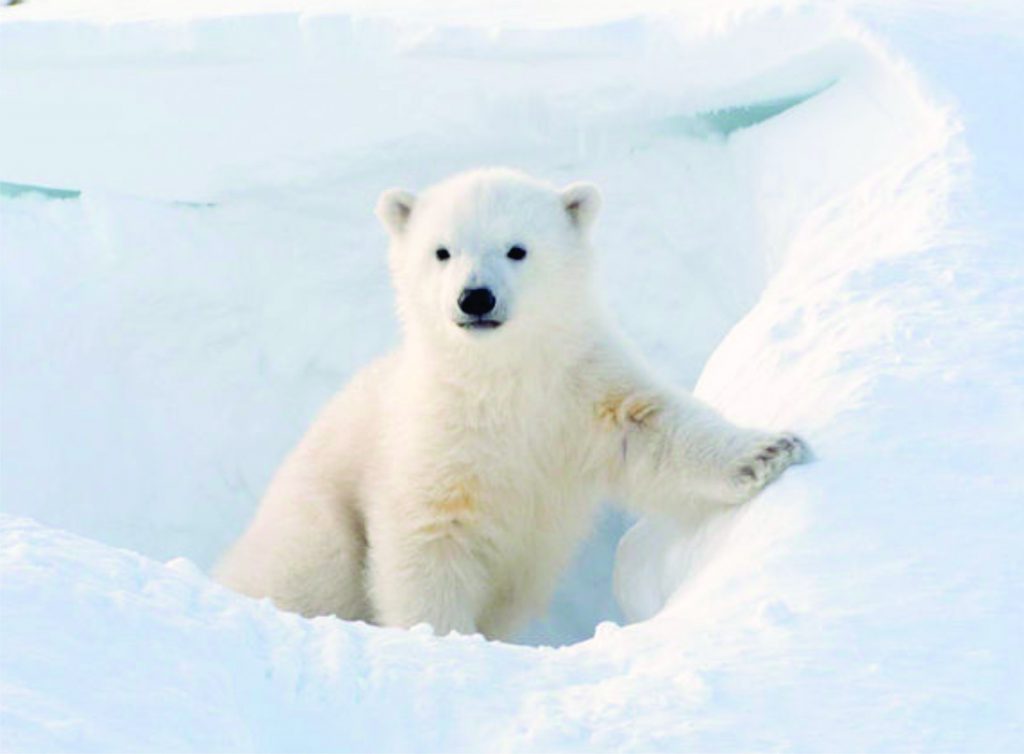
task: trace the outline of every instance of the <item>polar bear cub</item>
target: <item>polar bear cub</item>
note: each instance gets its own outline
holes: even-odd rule
[[[561,571],[588,530],[600,499],[610,495],[643,512],[678,513],[745,502],[805,455],[805,445],[793,434],[769,433],[734,426],[688,394],[662,385],[623,343],[607,319],[594,287],[594,253],[587,238],[601,201],[595,186],[578,182],[560,190],[511,169],[481,169],[457,175],[417,195],[394,189],[381,195],[376,212],[390,235],[390,266],[404,338],[398,350],[365,368],[333,399],[277,473],[250,527],[220,563],[216,575],[227,586],[308,616],[328,614],[405,628],[425,621],[439,634],[453,631],[505,638],[545,607]]]

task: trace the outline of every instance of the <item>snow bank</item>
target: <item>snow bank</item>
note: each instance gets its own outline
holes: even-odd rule
[[[935,69],[945,81],[1011,81],[1022,54],[1001,35],[967,33],[942,14],[863,11],[863,21],[912,51],[916,69],[892,56],[869,30],[827,6],[688,5],[667,16],[629,16],[602,6],[600,24],[555,21],[484,28],[433,18],[341,13],[331,4],[240,15],[223,2],[194,17],[190,4],[89,6],[56,0],[4,10],[0,16],[0,153],[3,509],[25,518],[0,518],[2,747],[9,750],[600,750],[819,749],[1012,750],[1021,732],[1022,490],[1011,477],[1024,425],[1024,290],[1012,201],[1021,162],[984,123],[1014,105],[1004,96],[965,96],[955,118],[919,78]],[[275,465],[328,394],[395,337],[381,238],[369,211],[380,188],[416,186],[476,163],[511,163],[560,181],[590,178],[608,195],[599,233],[609,298],[627,330],[662,369],[744,424],[794,428],[810,438],[820,462],[794,470],[751,505],[683,531],[645,519],[627,533],[616,557],[616,596],[633,626],[601,625],[592,639],[558,649],[516,646],[287,615],[221,590],[185,559],[205,567],[244,523]],[[546,617],[523,640],[559,644],[587,638],[598,620],[618,615],[608,593],[613,549],[627,521],[606,519]],[[969,149],[976,162],[972,192],[963,179]],[[930,46],[921,29],[959,45]],[[944,76],[974,65],[974,77]]]

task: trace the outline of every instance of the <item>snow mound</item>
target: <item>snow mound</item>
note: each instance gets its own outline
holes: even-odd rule
[[[1013,750],[1024,714],[1018,637],[1024,630],[1024,487],[1013,478],[1024,424],[1024,278],[1014,196],[1021,159],[985,123],[1014,105],[1005,98],[1024,55],[1002,35],[961,29],[956,18],[921,10],[893,18],[869,7],[857,21],[829,6],[741,3],[641,16],[603,8],[601,22],[483,25],[345,11],[331,2],[241,14],[234,3],[93,6],[56,0],[6,9],[0,16],[0,198],[3,415],[0,537],[2,747],[6,750],[354,751],[832,749]],[[381,236],[368,209],[387,185],[419,186],[478,163],[510,163],[561,182],[584,177],[603,185],[607,202],[599,233],[608,295],[626,330],[667,374],[745,425],[795,429],[810,438],[819,462],[793,470],[752,504],[683,529],[642,519],[618,544],[613,585],[628,627],[611,600],[612,552],[629,522],[613,515],[604,520],[547,615],[522,637],[535,648],[289,615],[211,584],[204,569],[244,524],[276,463],[330,392],[395,338]],[[1007,86],[982,96],[956,88],[959,109],[938,105],[927,78],[970,83],[982,77]],[[914,65],[893,55],[870,26],[882,27]],[[959,39],[954,49],[921,40],[922,29]]]

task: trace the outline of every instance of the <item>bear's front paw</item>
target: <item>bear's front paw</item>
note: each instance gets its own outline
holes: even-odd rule
[[[734,466],[733,479],[740,491],[743,500],[751,498],[762,489],[780,476],[787,467],[810,460],[811,456],[810,451],[806,443],[794,434],[788,433],[768,437],[757,442],[753,449]]]

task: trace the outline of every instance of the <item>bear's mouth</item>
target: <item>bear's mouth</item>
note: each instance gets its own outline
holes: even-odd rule
[[[504,323],[497,320],[480,318],[466,321],[461,321],[457,323],[460,328],[472,330],[483,330],[496,329]]]

